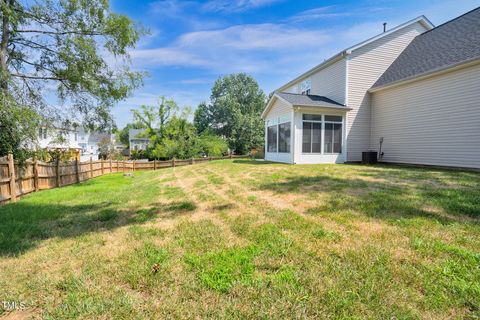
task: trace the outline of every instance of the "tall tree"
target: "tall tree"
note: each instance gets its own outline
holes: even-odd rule
[[[266,97],[263,91],[259,87],[254,78],[244,73],[231,74],[217,80],[213,86],[210,99],[211,103],[207,105],[205,104],[200,105],[195,114],[194,122],[200,132],[208,129],[212,130],[217,134],[224,136],[227,140],[231,149],[238,153],[245,153],[254,148],[262,146],[263,142],[263,122],[260,116],[266,102]]]
[[[70,118],[92,125],[106,125],[111,122],[110,109],[115,103],[128,97],[132,90],[141,84],[142,74],[130,70],[127,50],[134,47],[144,31],[136,25],[126,16],[113,13],[107,0],[52,0],[36,1],[0,0],[0,107],[5,112],[28,109],[33,111],[45,120],[59,121]],[[65,106],[52,108],[45,98],[53,92]]]
[[[146,130],[145,134],[155,141],[156,140],[160,140],[164,138],[166,134],[166,125],[169,120],[174,116],[179,109],[177,104],[174,99],[167,99],[163,96],[158,99],[158,106],[152,106],[142,105],[139,111],[134,109],[132,111],[134,119],[138,123]]]

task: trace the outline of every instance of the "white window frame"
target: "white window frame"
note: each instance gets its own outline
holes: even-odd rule
[[[301,150],[301,154],[308,155],[319,155],[323,154],[323,146],[324,136],[323,138],[324,130],[324,123],[323,125],[324,116],[321,114],[307,113],[303,113],[301,114],[302,126],[302,133],[301,138],[302,136]],[[321,125],[320,135],[321,137],[321,142],[320,144],[321,148],[320,152],[304,152],[303,149],[303,138],[304,122],[315,123],[320,123]],[[303,115],[317,115],[321,116],[321,120],[303,120]],[[310,150],[312,150],[313,132],[313,130],[311,130],[310,139]]]
[[[325,140],[323,140],[322,146],[322,150],[323,154],[330,155],[339,155],[343,153],[344,144],[343,142],[344,138],[343,140],[344,132],[343,134],[344,126],[344,116],[342,116],[329,114],[327,115],[322,115],[323,123],[322,128],[323,134],[324,136],[325,130],[325,124],[340,124],[342,125],[341,130],[340,129],[342,135],[341,138],[341,152],[339,153],[331,152],[333,153],[328,153],[324,152],[324,148]],[[325,116],[334,116],[341,117],[342,121],[334,121],[328,120],[330,121],[325,120]],[[332,137],[332,151],[334,148],[334,132],[333,130]]]
[[[266,145],[265,149],[267,153],[275,153],[288,154],[292,153],[292,134],[293,130],[292,126],[293,120],[286,116],[281,116],[276,118],[267,120],[266,123]],[[279,152],[279,140],[280,136],[279,131],[279,125],[284,124],[286,123],[290,123],[290,135],[289,140],[290,138],[289,152]],[[277,130],[276,143],[276,151],[271,151],[273,152],[268,151],[268,128],[274,126],[275,126]]]
[[[344,141],[345,119],[345,115],[325,114],[305,113],[301,113],[302,129],[301,136],[302,138],[300,146],[302,155],[340,155],[344,153]],[[321,149],[320,153],[316,152],[303,152],[303,132],[304,128],[303,126],[304,122],[317,123],[321,123]],[[341,153],[325,153],[325,123],[337,124],[341,124],[342,126],[341,131],[342,135],[341,140]],[[321,116],[321,120],[303,120],[303,115],[314,115]],[[326,116],[335,116],[343,118],[341,121],[326,121]],[[310,145],[312,144],[313,138],[313,130],[311,130]],[[332,149],[333,147],[334,135],[332,135]],[[309,148],[312,150],[312,147]]]

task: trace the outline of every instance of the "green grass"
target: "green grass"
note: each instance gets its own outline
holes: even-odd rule
[[[44,191],[23,197],[19,202],[0,207],[0,301],[17,301],[26,304],[27,310],[10,312],[0,303],[0,315],[23,316],[45,319],[156,319],[160,318],[367,319],[478,319],[480,315],[480,173],[394,166],[328,165],[289,165],[243,160],[226,160],[147,172],[136,172],[132,178],[117,174],[103,176],[78,185]]]

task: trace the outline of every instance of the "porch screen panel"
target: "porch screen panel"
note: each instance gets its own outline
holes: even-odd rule
[[[275,125],[273,126],[269,126],[267,129],[267,152],[277,152],[277,126]]]
[[[278,128],[279,132],[279,144],[278,149],[279,147],[279,152],[284,153],[289,153],[290,151],[290,126],[291,128],[290,122],[285,123],[279,124]]]
[[[321,123],[312,123],[312,153],[320,153],[321,151]]]
[[[334,129],[333,136],[333,153],[341,153],[342,151],[342,124],[333,124],[333,131]]]
[[[325,131],[324,135],[325,139],[324,150],[325,153],[333,153],[333,124],[331,123],[325,123]]]
[[[308,122],[303,122],[302,147],[302,152],[305,153],[311,153],[311,145],[312,127],[312,123]]]
[[[342,124],[338,123],[325,123],[325,136],[324,153],[342,153]]]

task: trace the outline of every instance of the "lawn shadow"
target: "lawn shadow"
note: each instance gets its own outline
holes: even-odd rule
[[[406,184],[402,178],[394,180],[395,172],[372,171],[368,172],[370,180],[321,174],[314,176],[300,176],[288,177],[272,182],[260,184],[259,188],[263,190],[269,190],[279,194],[287,193],[308,194],[320,192],[324,195],[319,206],[306,210],[311,214],[319,213],[326,214],[347,211],[359,212],[368,216],[388,220],[407,219],[421,217],[435,220],[444,224],[469,221],[476,224],[480,222],[480,177],[476,176],[479,181],[468,186],[454,187],[446,185],[439,186],[441,180],[428,176],[428,172],[421,172],[421,179]],[[427,179],[432,178],[433,183]]]
[[[85,234],[115,229],[130,224],[136,224],[159,218],[170,218],[189,213],[196,208],[195,204],[188,202],[175,202],[168,205],[159,205],[146,209],[123,209],[108,202],[86,205],[68,205],[57,203],[41,204],[23,200],[0,207],[0,256],[9,256],[21,254],[38,246],[41,241],[53,238],[73,238]]]

